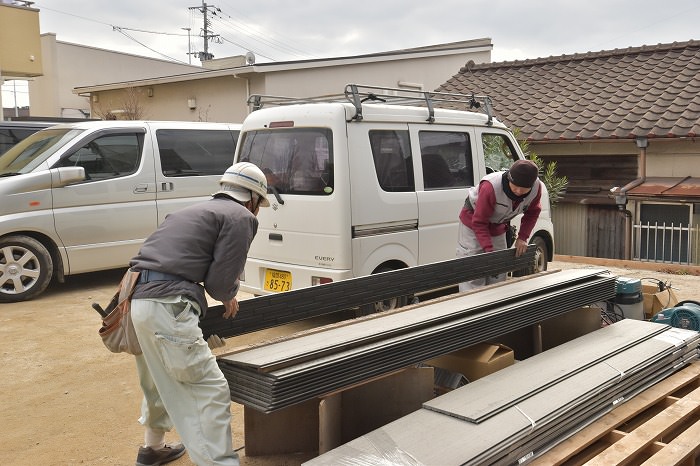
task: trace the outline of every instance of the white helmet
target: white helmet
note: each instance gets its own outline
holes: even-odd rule
[[[219,182],[220,190],[213,194],[223,194],[242,202],[250,201],[254,192],[261,198],[260,207],[266,207],[270,205],[267,196],[267,179],[263,172],[255,165],[249,162],[240,162],[229,167],[223,175]]]

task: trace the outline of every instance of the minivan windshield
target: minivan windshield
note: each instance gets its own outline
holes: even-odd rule
[[[82,130],[66,128],[60,129],[49,128],[35,133],[23,140],[0,156],[0,176],[8,176],[27,173],[32,171],[68,142],[73,140]]]

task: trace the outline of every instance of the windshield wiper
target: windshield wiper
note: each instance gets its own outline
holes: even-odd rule
[[[20,175],[20,173],[18,172],[6,172],[8,173],[4,173],[0,174],[0,177],[6,177]]]
[[[274,194],[277,201],[280,205],[283,205],[284,204],[284,200],[282,199],[278,190],[275,185],[269,185],[268,187],[270,191]]]

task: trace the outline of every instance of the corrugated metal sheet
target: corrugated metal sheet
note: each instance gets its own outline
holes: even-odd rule
[[[667,198],[675,200],[687,200],[696,201],[700,200],[700,178],[688,176],[686,177],[649,177],[640,185],[627,192],[629,198],[641,198],[646,199],[651,197],[658,198]]]
[[[585,256],[586,250],[586,236],[587,206],[579,204],[559,203],[552,210],[552,219],[554,227],[554,233],[555,251],[557,254],[581,256]]]

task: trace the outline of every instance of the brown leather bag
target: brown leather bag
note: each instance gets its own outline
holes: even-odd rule
[[[127,270],[121,281],[119,288],[110,302],[106,310],[107,314],[103,319],[99,334],[104,344],[111,352],[118,353],[123,352],[134,355],[140,355],[142,352],[138,340],[136,336],[131,318],[130,310],[131,298],[140,273]]]

